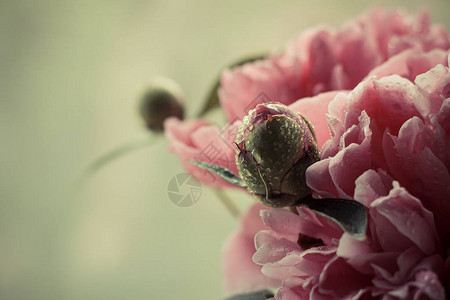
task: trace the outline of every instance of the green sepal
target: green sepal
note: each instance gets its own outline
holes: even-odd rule
[[[336,223],[347,233],[356,239],[363,240],[366,238],[367,221],[367,213],[365,207],[357,201],[337,198],[329,198],[315,199],[311,197],[307,197],[300,200],[296,205],[301,206],[305,206],[322,216],[332,220]]]
[[[188,160],[188,161],[197,166],[201,168],[209,171],[215,174],[224,180],[230,183],[239,187],[247,187],[247,186],[244,180],[243,180],[228,169],[224,167],[199,161],[192,160]]]
[[[226,300],[265,300],[273,297],[274,295],[271,291],[266,289],[267,290],[260,290],[248,293],[234,295],[225,299]]]

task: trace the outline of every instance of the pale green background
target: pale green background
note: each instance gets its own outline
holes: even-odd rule
[[[16,1],[0,1],[0,40],[1,142],[0,271],[0,299],[219,299],[223,297],[221,278],[221,248],[224,240],[236,224],[209,190],[205,188],[201,199],[194,207],[178,208],[167,199],[166,188],[171,177],[182,171],[177,158],[167,152],[167,144],[162,140],[155,146],[137,151],[110,165],[97,174],[77,192],[72,183],[93,159],[118,145],[147,135],[136,114],[136,98],[151,76],[162,74],[173,78],[183,86],[187,95],[189,116],[196,113],[208,88],[221,67],[244,54],[278,47],[305,28],[324,22],[337,26],[376,3],[394,7],[393,1],[373,2],[365,1],[262,1]],[[434,19],[449,28],[449,1],[416,1],[396,2],[412,13],[425,5]]]

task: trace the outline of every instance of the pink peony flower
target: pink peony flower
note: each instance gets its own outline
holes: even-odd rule
[[[369,218],[367,237],[366,241],[359,241],[341,232],[326,237],[327,229],[300,226],[306,220],[301,208],[297,208],[298,214],[282,210],[265,211],[262,218],[270,229],[259,232],[255,237],[257,250],[253,261],[263,266],[262,271],[266,276],[284,281],[276,294],[275,299],[370,299],[374,298],[413,299],[445,299],[445,287],[449,288],[450,262],[447,257],[450,252],[450,172],[450,100],[448,93],[450,73],[447,62],[417,76],[414,82],[396,75],[379,78],[369,77],[348,94],[340,93],[329,103],[327,119],[332,138],[325,142],[321,156],[322,160],[312,165],[307,171],[307,184],[321,196],[353,199],[367,206]],[[296,233],[319,239],[324,243],[308,249],[302,249],[300,242],[296,243]],[[313,257],[312,261],[304,262],[305,257]],[[315,126],[321,126],[325,123],[317,122]],[[266,215],[277,216],[269,219]],[[309,256],[312,251],[317,256]]]
[[[356,179],[368,169],[383,169],[413,195],[421,200],[424,206],[434,214],[442,240],[450,244],[450,221],[447,216],[450,212],[450,182],[449,127],[450,117],[448,108],[449,102],[441,92],[447,87],[442,85],[448,73],[448,67],[438,65],[429,71],[416,77],[415,84],[404,78],[394,75],[377,79],[372,77],[361,83],[348,95],[334,98],[329,107],[345,105],[345,116],[340,111],[337,115],[330,110],[329,119],[329,126],[334,135],[323,147],[322,160],[307,171],[308,182],[309,186],[323,195],[332,195],[338,197],[353,197]]]
[[[430,25],[428,13],[423,12],[415,18],[397,11],[389,12],[382,9],[375,9],[344,25],[343,29],[335,30],[322,26],[308,30],[298,37],[289,42],[281,53],[276,53],[263,60],[248,64],[229,70],[224,71],[221,78],[220,101],[227,115],[229,121],[243,118],[247,113],[241,109],[250,106],[262,91],[271,99],[288,105],[301,98],[308,97],[327,91],[333,90],[352,89],[373,69],[390,58],[408,49],[413,49],[423,52],[439,49],[447,50],[450,46],[448,35],[442,27]]]
[[[187,159],[199,160],[227,167],[235,173],[233,141],[241,118],[256,105],[255,98],[263,92],[270,100],[290,104],[290,108],[305,115],[315,127],[322,158],[307,170],[307,184],[316,191],[316,197],[337,197],[356,200],[366,206],[369,219],[366,241],[359,241],[342,232],[335,224],[305,208],[295,208],[292,212],[278,208],[260,212],[266,229],[254,217],[259,208],[253,208],[244,219],[239,230],[228,240],[224,256],[225,283],[229,292],[242,292],[279,285],[275,299],[443,299],[450,286],[450,223],[447,217],[450,213],[450,80],[447,60],[450,46],[448,34],[440,27],[430,25],[427,13],[421,13],[417,18],[378,9],[348,23],[338,32],[321,26],[308,31],[289,43],[281,53],[271,55],[266,59],[224,71],[221,78],[220,101],[230,123],[223,131],[200,120],[183,122],[173,119],[166,121],[165,130],[173,151],[182,159],[185,167],[203,182],[219,187],[229,184],[189,163]],[[256,253],[251,237],[257,229],[261,230],[255,236]],[[257,265],[251,264],[250,255]]]
[[[383,9],[375,9],[344,25],[343,29],[335,30],[322,26],[308,30],[287,44],[281,53],[274,53],[265,59],[223,71],[221,78],[221,87],[219,91],[220,102],[227,116],[229,123],[223,130],[215,129],[204,121],[191,121],[179,122],[172,120],[167,121],[165,129],[170,145],[170,149],[180,157],[185,168],[203,182],[217,187],[230,185],[212,173],[203,171],[185,160],[194,159],[229,167],[234,171],[234,162],[228,159],[232,157],[232,139],[239,126],[234,122],[241,119],[260,102],[276,101],[286,104],[292,104],[297,100],[314,96],[324,92],[352,89],[368,75],[384,76],[396,74],[412,80],[418,75],[445,61],[446,51],[450,46],[450,42],[446,31],[441,27],[430,24],[428,14],[424,12],[415,17],[398,12],[389,12]],[[319,146],[330,137],[327,128],[316,126],[316,131],[320,131]],[[302,105],[309,113],[302,112],[315,124],[314,120],[319,114],[315,112],[312,106]],[[218,152],[221,156],[216,162],[214,158]],[[384,64],[388,59],[390,64]],[[264,97],[257,97],[263,93]],[[195,140],[190,137],[195,135]]]

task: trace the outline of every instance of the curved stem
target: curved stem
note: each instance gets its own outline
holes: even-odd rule
[[[126,154],[138,149],[148,146],[153,145],[159,136],[155,135],[150,136],[144,139],[133,141],[120,146],[103,155],[99,157],[91,163],[83,173],[81,179],[88,177],[92,175],[106,165],[111,162],[117,159]]]

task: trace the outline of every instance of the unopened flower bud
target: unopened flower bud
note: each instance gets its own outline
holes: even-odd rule
[[[181,88],[172,79],[161,77],[159,78],[153,79],[141,99],[139,110],[141,115],[145,122],[147,128],[153,131],[162,131],[164,120],[170,117],[174,116],[182,120],[184,116],[184,110],[183,106],[184,98]]]
[[[240,177],[246,182],[248,190],[258,198],[265,205],[275,207],[282,207],[294,205],[302,198],[311,194],[311,190],[306,184],[306,170],[310,165],[319,160],[319,152],[313,127],[305,117],[291,110],[286,106],[280,103],[266,103],[259,105],[244,118],[243,124],[238,133],[236,143],[238,147],[236,154],[236,162]]]

